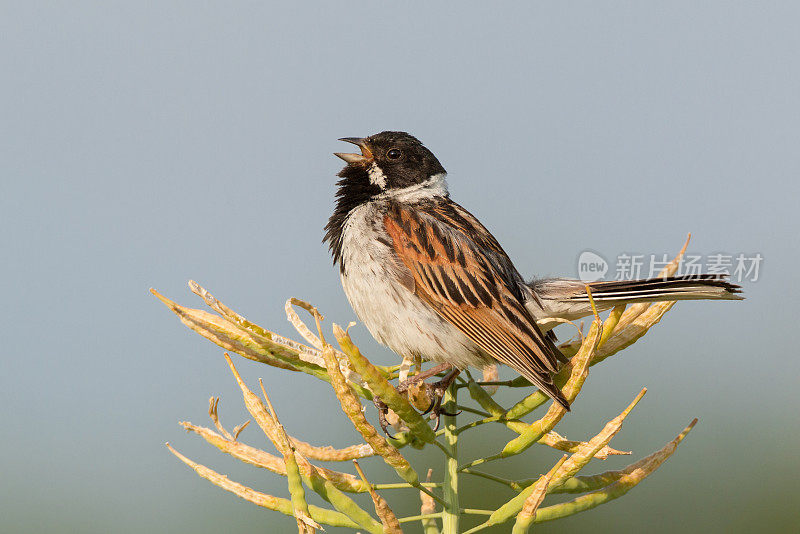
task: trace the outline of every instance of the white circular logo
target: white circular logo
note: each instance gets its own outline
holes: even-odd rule
[[[602,279],[608,271],[609,266],[606,260],[596,253],[592,251],[586,250],[581,253],[578,259],[577,271],[579,279],[585,282],[592,282]]]

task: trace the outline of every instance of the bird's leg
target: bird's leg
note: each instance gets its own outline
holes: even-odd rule
[[[440,415],[455,415],[441,410],[442,395],[460,372],[458,369],[453,369],[451,364],[446,363],[438,365],[407,379],[398,385],[396,389],[401,393],[405,392],[412,386],[422,382],[429,377],[434,376],[444,371],[450,371],[443,379],[430,385],[426,384],[426,392],[431,402],[430,405],[422,414],[426,414],[432,411],[437,420],[436,429],[438,429]],[[377,395],[373,400],[378,412],[379,423],[384,433],[390,438],[394,438],[388,428],[390,424],[387,419],[388,407]]]
[[[446,391],[461,371],[454,367],[443,379],[430,385],[428,392],[429,397],[431,397],[431,405],[424,413],[432,412],[430,417],[436,419],[436,424],[433,431],[438,430],[441,415],[454,416],[458,414],[444,411],[441,407],[443,396]]]
[[[423,372],[421,372],[413,376],[398,384],[397,390],[402,393],[406,391],[409,387],[422,381],[432,376],[434,376],[444,371],[451,369],[451,364],[445,363],[431,368]]]

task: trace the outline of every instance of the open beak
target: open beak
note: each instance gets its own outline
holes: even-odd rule
[[[349,164],[360,165],[365,165],[372,162],[374,158],[372,153],[367,146],[364,138],[349,137],[345,138],[340,138],[339,140],[354,144],[360,148],[362,154],[348,153],[334,153],[334,155],[340,158]]]

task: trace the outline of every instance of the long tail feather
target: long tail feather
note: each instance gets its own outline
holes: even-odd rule
[[[615,301],[630,303],[675,300],[742,300],[741,287],[737,285],[729,283],[725,278],[718,275],[701,275],[697,276],[685,276],[628,281],[614,281],[589,283],[593,299],[606,302]],[[585,290],[578,294],[571,295],[568,300],[589,302]]]
[[[724,275],[702,275],[680,276],[627,281],[601,281],[588,283],[597,309],[604,310],[622,304],[685,300],[743,300],[740,286],[729,282]],[[527,306],[542,327],[546,329],[552,328],[556,323],[548,324],[547,319],[564,319],[571,320],[586,316],[592,313],[585,287],[586,283],[579,280],[558,278],[534,280],[528,284],[538,298],[528,302]]]

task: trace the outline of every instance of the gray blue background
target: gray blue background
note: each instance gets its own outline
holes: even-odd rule
[[[650,391],[613,443],[641,458],[670,439],[695,416],[701,421],[668,464],[624,498],[597,509],[539,529],[543,532],[783,532],[797,525],[798,415],[797,305],[800,48],[797,5],[789,2],[440,3],[138,2],[1,2],[0,7],[0,184],[2,315],[0,375],[0,530],[7,532],[294,532],[292,519],[259,509],[201,480],[164,449],[165,440],[196,460],[269,493],[285,495],[285,480],[241,466],[177,427],[179,419],[207,425],[207,398],[220,394],[222,420],[232,427],[246,418],[241,398],[217,347],[186,329],[146,291],[153,286],[180,302],[202,307],[185,285],[192,277],[248,318],[292,336],[282,306],[290,295],[310,300],[340,325],[354,319],[320,237],[332,205],[341,138],[400,128],[421,137],[449,170],[452,195],[492,229],[524,275],[574,274],[578,252],[588,248],[605,254],[674,252],[693,231],[692,253],[762,253],[761,279],[745,285],[746,302],[680,303],[642,342],[593,370],[581,399],[558,430],[574,439],[594,434],[645,385]],[[346,445],[357,440],[322,382],[236,359],[251,386],[261,376],[290,432],[310,442]],[[496,464],[499,473],[536,476],[557,459],[555,451],[535,447],[524,457]],[[494,507],[512,495],[482,480],[467,480],[461,502]],[[499,429],[461,446],[465,458],[494,451],[511,436]],[[360,326],[351,331],[366,353],[378,361],[394,361]],[[402,513],[413,513],[418,505],[413,492],[386,494]],[[619,468],[628,458],[593,463],[587,472]],[[420,464],[439,461],[436,451],[411,456]],[[366,463],[374,478],[392,479],[377,463]],[[242,438],[268,448],[253,427]]]

